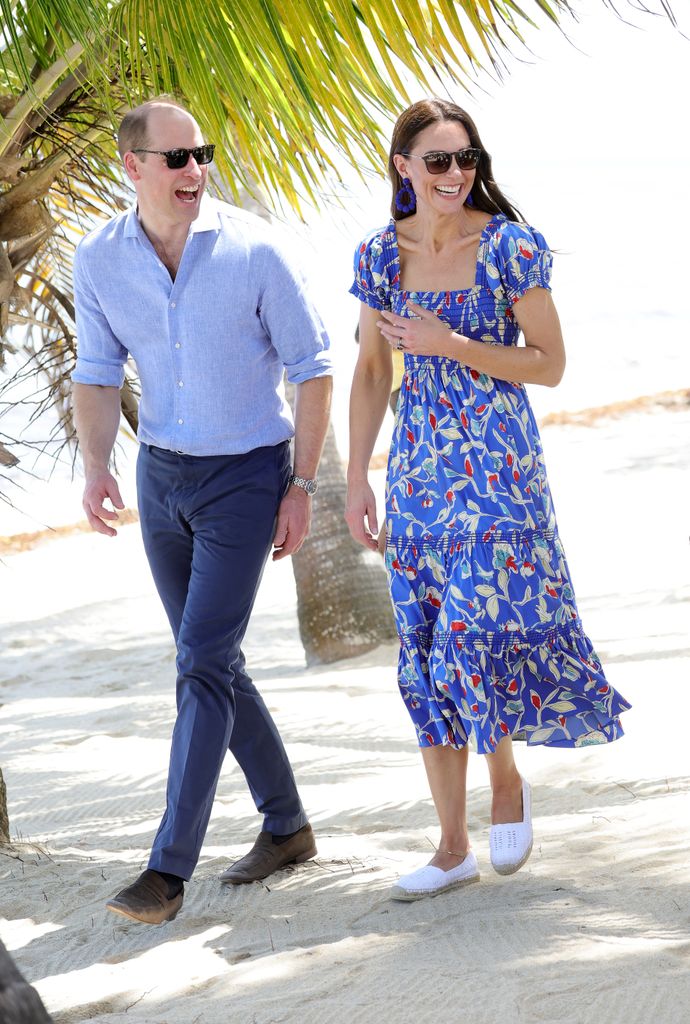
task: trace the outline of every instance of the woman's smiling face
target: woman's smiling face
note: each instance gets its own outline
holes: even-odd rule
[[[415,138],[409,148],[409,158],[397,153],[393,159],[400,176],[409,178],[416,194],[418,209],[427,209],[439,214],[456,213],[461,209],[474,183],[476,170],[461,170],[454,158],[447,172],[435,175],[429,173],[421,156],[438,151],[453,153],[473,145],[465,128],[459,121],[440,121],[426,127]]]

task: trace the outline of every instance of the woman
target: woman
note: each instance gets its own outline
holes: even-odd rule
[[[490,158],[469,115],[452,103],[426,99],[405,110],[395,126],[388,165],[393,188],[392,222],[368,236],[356,250],[354,294],[361,299],[360,351],[351,394],[351,432],[347,520],[354,539],[375,550],[378,526],[375,500],[367,479],[367,467],[390,393],[392,349],[404,352],[405,369],[388,468],[386,507],[386,562],[400,639],[399,686],[416,730],[441,828],[440,846],[428,865],[398,880],[393,898],[416,899],[479,879],[477,861],[470,847],[466,818],[466,777],[468,741],[486,756],[492,790],[490,849],[492,866],[503,875],[519,870],[531,852],[530,788],[515,766],[511,737],[519,730],[529,743],[571,747],[614,740],[622,734],[617,715],[630,706],[609,685],[580,622],[552,507],[539,435],[523,384],[558,385],[566,359],[558,317],[549,290],[551,255],[542,234],[526,225],[493,180]]]

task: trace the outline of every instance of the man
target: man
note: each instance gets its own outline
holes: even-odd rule
[[[224,753],[229,748],[243,770],[264,826],[252,850],[220,877],[231,884],[261,879],[288,863],[308,861],[317,851],[282,741],[267,709],[246,672],[241,646],[264,565],[273,542],[275,560],[297,552],[309,530],[311,498],[328,419],[331,383],[327,336],[288,257],[264,221],[204,194],[213,146],[206,145],[194,117],[173,101],[163,98],[139,106],[124,117],[118,137],[120,154],[137,196],[137,208],[119,215],[83,239],[75,255],[74,280],[79,348],[73,379],[75,420],[85,468],[84,508],[93,530],[112,537],[117,531],[110,525],[124,505],[108,466],[119,424],[119,392],[128,355],[135,359],[142,385],[137,490],[144,547],[177,644],[177,716],[172,739],[166,807],[145,872],[107,904],[110,910],[149,924],[174,919],[201,851]],[[284,368],[297,391],[295,426],[280,390]],[[294,468],[290,467],[289,439],[294,435]]]

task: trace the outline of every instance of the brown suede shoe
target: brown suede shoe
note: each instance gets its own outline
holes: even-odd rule
[[[184,894],[183,890],[171,899],[167,896],[168,890],[167,882],[156,872],[147,868],[133,884],[125,888],[106,904],[106,908],[124,916],[148,924],[159,924],[174,919],[182,905]]]
[[[262,831],[257,838],[253,847],[248,854],[233,864],[220,875],[220,880],[227,884],[241,884],[261,880],[290,863],[302,863],[316,856],[317,850],[311,825],[307,824],[281,845],[272,844],[272,833]]]

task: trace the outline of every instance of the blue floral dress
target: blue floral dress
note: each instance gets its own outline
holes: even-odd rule
[[[400,691],[414,723],[420,746],[449,745],[461,749],[469,740],[480,753],[491,753],[503,737],[521,731],[529,743],[569,747],[612,741],[622,735],[618,715],[631,706],[610,686],[580,620],[553,509],[538,430],[524,386],[488,376],[449,358],[405,355],[405,372],[396,415],[386,486],[386,564],[401,646],[398,675]],[[511,308],[531,287],[549,288],[552,256],[541,233],[498,214],[484,227],[479,244],[474,287],[438,293],[402,291],[395,221],[369,235],[356,250],[353,294],[369,306],[408,316],[407,298],[427,308],[460,333],[488,344],[516,345],[520,331]]]

